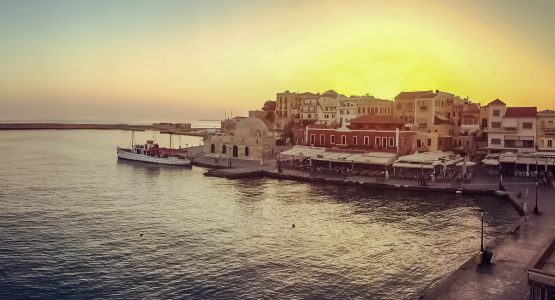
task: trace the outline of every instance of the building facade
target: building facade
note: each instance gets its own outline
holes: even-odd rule
[[[328,126],[320,124],[316,124],[306,127],[305,136],[303,144],[319,147],[344,149],[353,150],[361,150],[373,152],[383,152],[396,153],[399,155],[409,154],[413,151],[415,142],[416,132],[412,131],[404,131],[400,130],[404,127],[404,121],[390,116],[375,116],[368,115],[352,119],[351,118],[349,127],[344,126],[340,127]]]
[[[488,152],[504,152],[508,151],[515,152],[532,152],[536,150],[537,124],[536,120],[537,116],[537,111],[535,107],[507,107],[503,101],[496,99],[488,104],[488,126],[487,130],[488,138]]]
[[[251,117],[241,119],[236,122],[235,127],[230,132],[211,136],[204,142],[204,151],[208,157],[221,158],[235,158],[249,160],[264,160],[273,158],[275,154],[276,139],[269,131],[263,121],[255,117]]]
[[[555,110],[544,110],[537,113],[537,147],[538,151],[555,151]]]

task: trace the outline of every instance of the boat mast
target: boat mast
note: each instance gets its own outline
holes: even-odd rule
[[[134,130],[132,130],[131,143],[131,148],[133,148],[134,142]]]
[[[169,147],[171,150],[172,146],[172,135],[170,132],[170,139],[169,141],[170,147]]]

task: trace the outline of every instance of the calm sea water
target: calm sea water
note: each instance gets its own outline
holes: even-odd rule
[[[115,146],[130,143],[130,132],[114,131],[0,131],[0,298],[132,298],[136,299],[181,298],[191,299],[306,298],[344,299],[349,298],[396,299],[414,297],[433,282],[462,264],[479,248],[480,221],[476,209],[486,209],[486,238],[491,241],[519,217],[509,204],[496,198],[395,192],[353,187],[342,187],[262,179],[240,180],[236,181],[203,176],[203,168],[182,169],[116,161]],[[182,137],[181,144],[198,145],[198,138]],[[151,132],[135,133],[138,141],[152,136]],[[157,135],[162,144],[167,143],[167,136]]]

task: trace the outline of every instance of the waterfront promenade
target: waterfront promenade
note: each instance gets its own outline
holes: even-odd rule
[[[483,267],[477,267],[472,257],[458,269],[437,282],[433,283],[431,287],[418,296],[419,299],[529,299],[529,289],[526,270],[544,249],[555,235],[555,189],[545,186],[538,186],[538,204],[540,215],[534,215],[532,211],[535,205],[536,189],[534,181],[526,178],[505,178],[503,182],[506,189],[516,201],[517,208],[527,206],[527,220],[522,219],[520,224],[515,224],[514,231],[484,247],[493,252],[492,265]],[[275,167],[267,163],[263,166],[249,162],[241,164],[234,164],[239,168],[219,170],[220,174],[210,175],[232,178],[240,178],[242,173],[248,176],[256,175],[287,179],[307,181],[321,181],[339,184],[358,184],[391,188],[403,188],[417,190],[425,190],[439,192],[453,192],[460,189],[464,193],[492,193],[499,188],[498,176],[489,176],[483,172],[478,172],[472,182],[459,185],[454,185],[450,183],[428,182],[426,187],[418,186],[414,180],[398,179],[387,179],[381,180],[371,177],[313,173],[297,170],[285,169],[280,174]],[[515,197],[518,193],[522,193],[522,198]],[[526,198],[526,189],[529,190]],[[479,250],[478,244],[475,251]]]
[[[535,204],[535,185],[533,181],[517,178],[512,178],[504,181],[504,185],[508,191],[515,193],[524,192],[528,187],[529,197],[523,197],[521,201],[527,203],[529,212],[527,221],[522,224],[517,232],[508,236],[492,248],[487,248],[493,251],[492,265],[485,267],[477,267],[472,258],[460,268],[435,285],[420,298],[425,299],[529,299],[529,289],[526,270],[540,254],[555,235],[555,205],[554,201],[555,189],[544,187],[538,187],[538,204],[540,215],[534,215],[532,211]],[[493,183],[483,183],[484,187]]]

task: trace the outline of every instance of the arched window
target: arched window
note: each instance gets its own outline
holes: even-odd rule
[[[213,144],[211,144],[211,153],[215,153],[215,145]]]
[[[226,146],[224,145],[222,145],[222,154],[226,154]]]
[[[232,149],[233,153],[232,152],[233,156],[234,157],[238,157],[238,148],[235,144]]]
[[[244,153],[246,153],[243,155],[248,156],[249,156],[249,147],[245,147]]]

